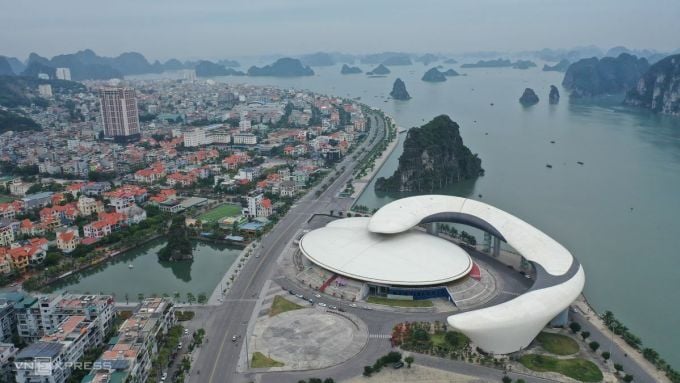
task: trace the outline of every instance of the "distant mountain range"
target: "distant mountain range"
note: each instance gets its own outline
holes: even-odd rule
[[[249,68],[247,74],[250,76],[264,76],[287,77],[310,76],[314,75],[314,71],[308,66],[304,66],[300,60],[291,58],[281,58],[272,64],[261,67],[253,66]]]
[[[90,49],[86,49],[70,54],[63,54],[55,56],[49,59],[36,53],[31,53],[25,63],[14,57],[0,56],[0,75],[19,75],[31,77],[36,77],[42,72],[55,79],[56,68],[64,67],[70,69],[71,77],[73,81],[89,80],[103,80],[122,77],[128,75],[135,75],[151,73],[160,73],[171,70],[194,69],[202,62],[182,62],[176,59],[171,59],[163,63],[156,61],[150,63],[142,54],[135,52],[127,52],[114,57],[106,57],[100,56]],[[232,60],[223,60],[218,63],[222,67],[239,67],[239,63]],[[11,71],[8,71],[8,65]]]

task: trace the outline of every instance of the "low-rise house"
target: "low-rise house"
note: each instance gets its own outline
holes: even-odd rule
[[[104,206],[103,202],[90,197],[84,196],[79,196],[77,203],[77,207],[79,211],[82,216],[88,216],[99,213],[104,211]]]
[[[186,187],[190,186],[196,183],[197,179],[196,175],[189,173],[183,173],[177,172],[171,174],[167,176],[166,181],[168,185],[173,186],[180,185],[178,186]]]
[[[2,203],[0,205],[0,219],[13,219],[19,213],[23,210],[23,203],[20,201],[12,201],[14,202]]]
[[[139,170],[135,172],[134,177],[135,181],[142,183],[150,184],[156,182],[160,180],[167,175],[164,166],[160,163],[156,163],[149,168]]]
[[[53,192],[41,192],[36,194],[25,195],[22,199],[25,209],[28,210],[37,209],[51,205]]]
[[[40,264],[44,261],[48,247],[48,240],[45,238],[32,238],[22,243],[13,245],[9,250],[9,254],[12,259],[13,267],[17,271],[21,272],[25,271],[26,267],[30,265],[36,265]]]
[[[89,196],[89,197],[100,196],[107,191],[111,190],[111,185],[107,182],[89,182],[81,187],[80,191],[82,195]]]
[[[0,219],[0,246],[7,246],[11,245],[14,241],[15,235],[14,220],[6,219]]]
[[[57,233],[56,237],[57,241],[57,248],[65,253],[69,253],[75,250],[80,242],[80,236],[77,227],[70,227],[63,231]]]
[[[103,212],[98,214],[98,220],[83,227],[84,237],[89,238],[95,238],[99,239],[105,237],[118,230],[127,222],[127,218],[126,214],[117,212],[107,213]]]
[[[291,180],[282,181],[279,187],[279,193],[281,197],[293,197],[296,195],[297,191],[297,186],[295,182]]]
[[[45,225],[41,223],[35,223],[27,219],[23,219],[20,224],[20,234],[28,236],[35,236],[44,235],[46,231]]]

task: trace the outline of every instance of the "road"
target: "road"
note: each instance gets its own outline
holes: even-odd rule
[[[247,327],[256,304],[256,300],[266,281],[272,277],[277,258],[299,230],[314,213],[346,210],[352,200],[335,198],[351,177],[355,162],[349,155],[335,167],[339,169],[345,168],[341,175],[316,199],[315,192],[319,187],[314,188],[299,200],[262,240],[256,251],[260,256],[250,258],[227,294],[222,304],[211,309],[205,324],[207,342],[202,347],[193,365],[188,381],[197,383],[230,382],[246,382],[250,380],[246,377],[237,375],[237,364],[245,336],[240,341],[232,342],[232,336],[246,334]],[[373,121],[369,135],[358,148],[369,148],[370,136],[377,135],[377,139],[370,145],[374,145],[384,138],[385,125],[383,120],[372,112]]]

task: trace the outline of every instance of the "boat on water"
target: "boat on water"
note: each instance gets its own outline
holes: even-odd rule
[[[134,268],[133,264],[129,264],[128,267],[129,269],[133,269]]]

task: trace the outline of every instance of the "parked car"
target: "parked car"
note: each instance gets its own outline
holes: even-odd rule
[[[321,295],[319,294],[315,294],[316,299],[317,298],[321,298]]]
[[[324,302],[320,302],[317,304],[321,307],[327,307],[327,304],[323,303]]]
[[[357,307],[357,304],[353,303],[352,303],[348,306],[355,308]]]
[[[392,367],[395,369],[398,369],[403,367],[404,365],[404,363],[400,361],[395,363],[394,363]]]

